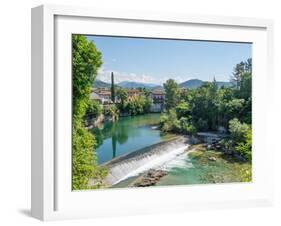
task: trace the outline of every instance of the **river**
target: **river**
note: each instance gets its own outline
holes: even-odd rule
[[[96,150],[99,164],[105,163],[119,156],[133,152],[138,150],[158,143],[165,140],[172,135],[167,135],[163,136],[160,134],[160,130],[156,129],[156,128],[160,121],[160,114],[155,113],[153,114],[149,114],[136,116],[126,117],[121,117],[118,121],[112,122],[107,122],[100,127],[102,128],[96,128],[92,130],[92,131],[96,138],[97,144]]]
[[[241,170],[246,169],[251,170],[251,164],[238,162],[231,157],[225,157],[222,153],[209,151],[201,148],[194,152],[185,152],[190,144],[182,141],[182,137],[169,134],[162,136],[157,126],[160,121],[160,114],[148,114],[138,116],[124,117],[115,122],[107,122],[100,127],[92,130],[97,142],[96,151],[99,164],[110,166],[110,172],[107,179],[108,183],[116,187],[127,187],[131,185],[134,180],[151,168],[164,170],[169,173],[161,179],[155,186],[198,184],[218,183],[241,182]],[[210,157],[216,158],[216,161],[209,161]]]

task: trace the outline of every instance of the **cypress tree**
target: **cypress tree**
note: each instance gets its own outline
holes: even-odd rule
[[[114,104],[115,102],[115,90],[114,79],[114,75],[112,71],[111,73],[111,99]]]

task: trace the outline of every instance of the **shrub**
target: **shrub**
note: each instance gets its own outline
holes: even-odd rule
[[[179,121],[180,127],[180,132],[186,134],[195,135],[197,131],[196,130],[196,129],[190,122],[187,117],[182,117],[182,119],[181,117]]]
[[[244,140],[238,143],[236,149],[237,152],[247,160],[251,160],[252,158],[252,132],[249,128],[244,136]]]
[[[80,189],[88,189],[92,188],[88,186],[88,182],[89,178],[95,179],[99,182],[95,185],[99,187],[103,186],[102,179],[107,175],[107,170],[102,168],[97,165],[97,161],[96,152],[92,149],[95,145],[95,141],[94,137],[91,133],[78,123],[76,123],[73,130],[73,153],[72,162],[73,160],[72,169],[73,176],[72,181],[72,188],[75,190]]]
[[[241,175],[241,181],[244,182],[251,182],[252,180],[252,171],[251,167],[246,168],[242,169],[240,173]]]
[[[190,114],[190,108],[188,103],[187,102],[183,102],[179,104],[176,107],[176,111],[179,118],[181,117],[185,117]]]
[[[229,121],[229,130],[231,137],[232,138],[234,142],[242,142],[245,138],[245,136],[247,132],[250,128],[250,126],[245,123],[241,123],[237,118],[235,118]]]
[[[130,100],[125,103],[125,111],[126,111],[131,115],[136,115],[143,114],[149,112],[152,102],[151,98],[147,97],[143,96],[145,95],[139,95],[141,96],[137,96]]]
[[[104,109],[104,113],[105,115],[110,117],[113,120],[111,121],[115,121],[118,120],[119,116],[119,111],[116,105],[114,104],[112,105],[111,105]]]
[[[97,117],[102,113],[103,109],[102,105],[97,102],[93,100],[90,100],[89,103],[87,111],[87,115],[90,115],[96,118]]]
[[[178,118],[177,120],[177,115],[175,110],[169,110],[168,112],[161,115],[160,120],[160,125],[163,132],[178,132],[180,128],[180,124]]]

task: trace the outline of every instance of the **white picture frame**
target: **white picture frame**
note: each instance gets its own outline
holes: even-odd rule
[[[272,20],[234,17],[209,16],[123,11],[94,9],[89,8],[51,5],[44,5],[32,9],[32,187],[31,213],[33,217],[43,220],[49,220],[138,214],[182,211],[199,209],[245,207],[271,205],[273,201],[273,183],[272,178],[267,176],[273,169],[273,152],[267,142],[266,121],[269,116],[270,102],[265,100],[272,95],[273,75],[273,24]],[[98,34],[147,37],[180,38],[200,40],[253,42],[253,149],[255,153],[253,159],[253,182],[240,184],[174,186],[155,188],[125,189],[116,189],[75,192],[71,191],[71,146],[69,142],[71,135],[70,113],[60,109],[69,109],[71,85],[71,56],[71,47],[69,37],[71,33],[91,34],[98,29]],[[57,107],[66,102],[65,108]]]

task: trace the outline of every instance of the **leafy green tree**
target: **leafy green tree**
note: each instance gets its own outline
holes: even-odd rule
[[[98,102],[94,100],[90,100],[88,105],[87,114],[88,115],[90,115],[95,118],[101,115],[101,114],[103,110],[103,109],[102,105],[98,103]]]
[[[190,111],[190,107],[188,103],[186,102],[182,102],[176,106],[176,111],[179,118],[181,117],[185,117],[189,116],[191,112]]]
[[[241,74],[240,91],[239,89],[238,96],[241,98],[243,98],[247,100],[247,99],[251,98],[252,86],[252,77],[251,73],[247,72],[245,72]]]
[[[147,97],[143,95],[140,95],[135,97],[129,101],[126,102],[126,105],[125,110],[131,115],[137,115],[147,113],[150,111],[150,107],[152,103],[152,101],[150,97]]]
[[[180,91],[177,83],[172,79],[170,79],[166,81],[167,82],[162,85],[164,85],[165,93],[165,106],[168,111],[170,109],[176,107],[179,102],[180,98]]]
[[[240,118],[240,117],[243,112],[243,111],[245,104],[245,100],[243,99],[239,99],[235,98],[225,103],[225,109],[228,119],[229,120],[233,118]]]
[[[244,140],[239,142],[237,145],[236,150],[237,152],[247,160],[251,160],[252,158],[252,130],[249,128],[244,135]]]
[[[251,74],[252,74],[252,58],[248,58],[246,62],[245,69],[245,71]]]
[[[198,88],[190,90],[188,89],[180,90],[174,80],[170,79],[164,85],[166,96],[165,101],[167,112],[161,114],[161,130],[164,132],[171,132],[187,134],[192,134],[198,131],[213,131],[220,130],[230,134],[230,138],[223,141],[225,149],[234,154],[235,151],[249,161],[251,158],[251,142],[252,94],[252,59],[250,58],[241,62],[235,66],[232,79],[236,86],[228,87],[219,87],[215,78],[210,82],[206,82]]]
[[[191,123],[189,118],[185,117],[181,117],[179,121],[180,128],[180,132],[184,134],[195,135],[197,131],[196,130],[196,129],[192,123]]]
[[[119,111],[116,105],[114,104],[111,105],[104,110],[105,115],[110,117],[112,121],[115,121],[119,119]]]
[[[230,134],[234,142],[242,142],[244,139],[247,133],[250,129],[249,125],[245,124],[247,123],[242,123],[236,118],[235,118],[229,121],[229,128]]]
[[[153,99],[152,101],[151,97],[147,96],[144,96],[145,100],[144,102],[144,106],[143,110],[144,108],[144,113],[149,113],[150,111],[151,106],[153,103]]]
[[[200,87],[196,89],[190,101],[189,102],[192,107],[191,110],[192,119],[194,124],[199,131],[210,130],[216,130],[218,125],[218,115],[217,94],[217,84],[214,82],[206,82]],[[200,122],[204,122],[203,124]],[[204,123],[204,126],[200,126],[203,125]]]
[[[83,119],[89,106],[91,89],[97,73],[98,68],[101,66],[101,53],[98,51],[93,43],[87,40],[85,36],[81,35],[72,35],[72,63],[73,85],[73,121],[72,148],[73,152],[72,157],[72,187],[74,190],[81,189],[89,189],[88,182],[90,178],[97,179],[97,184],[93,187],[98,187],[102,186],[101,180],[106,174],[106,170],[97,165],[97,161],[96,153],[94,149],[95,143],[95,138],[90,132],[83,127]]]
[[[116,91],[116,95],[119,100],[120,98],[121,104],[120,109],[123,111],[125,108],[125,104],[128,99],[128,91],[126,89],[120,88]]]
[[[178,132],[180,128],[180,123],[177,117],[176,111],[173,108],[166,113],[162,114],[160,118],[160,122],[161,130],[164,132]]]
[[[73,115],[74,119],[81,120],[85,114],[88,106],[90,92],[91,92],[93,81],[94,83],[98,68],[102,65],[101,58],[101,53],[98,51],[93,43],[88,41],[85,36],[81,35],[72,35],[72,61],[73,83],[73,97],[72,95],[73,103]]]
[[[232,79],[232,82],[237,86],[235,87],[240,88],[241,79],[241,75],[245,70],[245,62],[242,61],[234,67],[233,75],[231,79]]]
[[[243,74],[245,73],[252,74],[252,59],[250,58],[246,60],[248,61],[242,61],[234,67],[233,76],[231,78],[232,82],[235,84],[238,89],[240,89],[242,80],[243,78]]]

